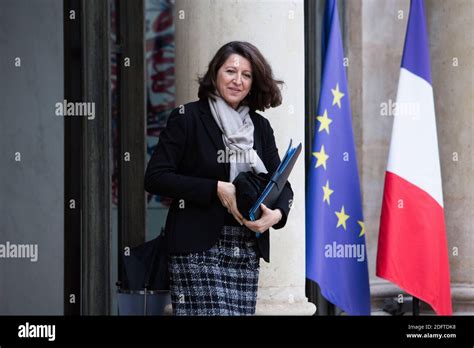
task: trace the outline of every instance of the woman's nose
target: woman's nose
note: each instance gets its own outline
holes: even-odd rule
[[[233,82],[238,85],[241,85],[242,83],[242,77],[240,73],[238,73],[236,78],[234,78]]]

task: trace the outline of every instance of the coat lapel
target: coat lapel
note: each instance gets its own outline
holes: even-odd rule
[[[217,151],[220,150],[225,151],[225,146],[222,139],[222,133],[214,119],[214,117],[212,116],[210,108],[206,99],[199,99],[200,111],[200,118]],[[253,112],[250,112],[250,116],[253,122],[254,126],[254,143],[253,147],[256,151],[259,156],[263,162],[263,152],[261,139],[261,135],[260,124],[257,119],[257,115]],[[224,165],[227,177],[230,173],[230,170],[228,162]]]
[[[200,111],[200,118],[206,131],[210,137],[215,147],[216,151],[216,157],[217,155],[217,151],[221,150],[225,152],[225,146],[222,139],[222,133],[214,119],[211,113],[210,108],[206,99],[199,99]],[[224,163],[223,165],[225,170],[226,176],[229,177],[230,173],[229,163]]]
[[[222,138],[222,134],[220,130],[211,113],[210,108],[206,100],[200,99],[199,103],[200,107],[200,118],[207,132],[214,144],[217,150],[223,149],[224,151],[225,147]]]
[[[263,151],[261,139],[262,139],[260,124],[257,119],[257,115],[253,112],[252,113],[251,111],[250,116],[254,125],[254,143],[253,147],[256,151],[258,155],[261,159],[262,161],[264,160],[263,155]]]

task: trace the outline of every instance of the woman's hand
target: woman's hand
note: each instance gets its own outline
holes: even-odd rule
[[[231,183],[226,182],[218,181],[217,188],[217,194],[223,206],[227,208],[228,212],[232,214],[237,221],[242,225],[244,220],[242,215],[238,210],[236,200],[236,191],[235,186]]]
[[[246,227],[255,232],[259,232],[260,233],[264,232],[277,223],[281,220],[282,216],[282,212],[278,209],[273,210],[268,208],[262,202],[261,206],[262,212],[261,218],[255,221],[251,221],[244,219],[243,220]]]

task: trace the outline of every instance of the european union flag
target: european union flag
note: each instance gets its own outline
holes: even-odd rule
[[[365,228],[363,216],[357,163],[353,136],[350,105],[344,63],[344,58],[336,0],[328,0],[325,15],[326,26],[324,41],[325,51],[321,90],[312,151],[312,159],[308,177],[309,183],[307,195],[306,228],[306,276],[319,284],[323,297],[350,315],[370,315],[370,296],[365,238]]]

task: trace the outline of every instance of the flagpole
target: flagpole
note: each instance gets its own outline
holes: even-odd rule
[[[412,308],[413,316],[419,316],[419,302],[420,302],[418,298],[413,296],[412,299]]]

